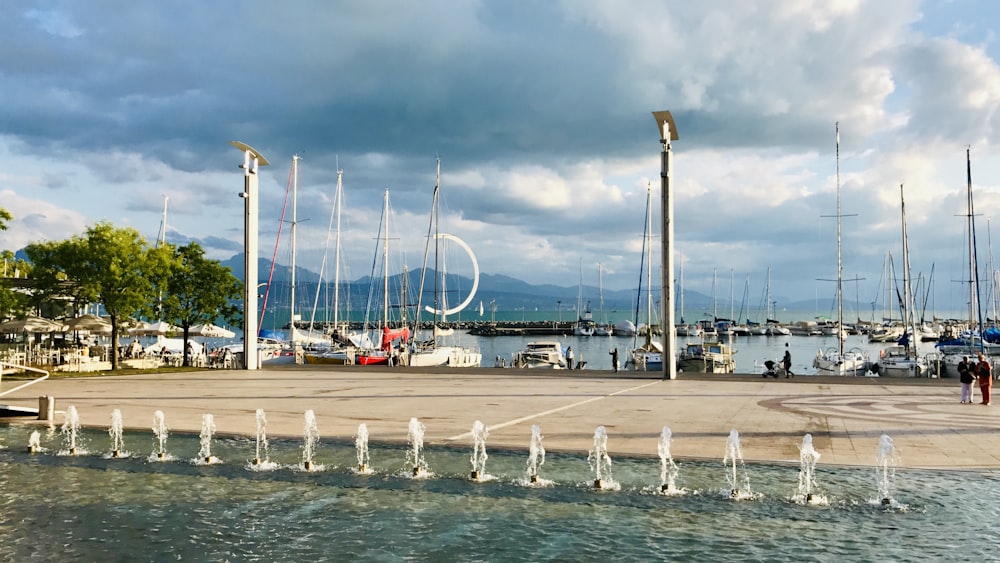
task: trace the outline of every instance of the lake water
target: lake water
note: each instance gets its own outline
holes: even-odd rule
[[[549,453],[539,471],[542,485],[531,485],[525,477],[527,451],[490,450],[480,482],[469,480],[471,449],[431,448],[424,452],[429,472],[421,478],[412,477],[403,447],[374,443],[370,446],[372,475],[357,475],[354,445],[320,441],[314,453],[314,471],[303,471],[301,442],[273,440],[269,457],[275,467],[266,471],[251,470],[247,460],[254,456],[254,440],[240,437],[216,437],[210,450],[218,463],[200,464],[198,436],[171,434],[166,443],[167,461],[149,460],[156,447],[152,433],[125,432],[125,458],[111,459],[108,431],[85,430],[79,435],[80,456],[61,455],[63,436],[41,428],[43,453],[26,453],[30,426],[0,427],[0,535],[3,539],[2,560],[161,561],[175,560],[248,561],[464,561],[837,560],[858,561],[995,560],[1000,527],[1000,479],[995,472],[897,471],[891,481],[889,505],[881,503],[874,467],[816,467],[815,478],[816,505],[792,501],[798,486],[799,465],[749,465],[739,468],[748,482],[743,500],[730,499],[729,466],[722,463],[726,444],[704,455],[709,461],[681,460],[677,484],[686,494],[671,497],[660,493],[660,461],[652,451],[650,458],[614,458],[603,490],[593,489],[593,473],[584,456]]]
[[[480,337],[456,334],[455,339],[459,342],[478,345],[483,355],[483,367],[492,367],[498,355],[510,362],[511,354],[526,347],[528,342],[540,340],[557,340],[565,347],[572,346],[576,361],[584,360],[588,363],[583,369],[611,370],[610,349],[619,348],[620,362],[624,366],[627,349],[634,347],[634,339],[630,337],[602,337],[550,336],[526,337],[514,336]],[[748,336],[726,339],[735,350],[736,372],[758,374],[764,371],[764,361],[781,359],[787,342],[793,360],[792,372],[798,374],[815,374],[812,362],[817,351],[838,346],[835,336]],[[856,347],[868,352],[871,358],[877,362],[879,351],[887,347],[886,343],[869,343],[865,335],[850,335],[845,343],[845,350]],[[934,342],[919,343],[918,350],[921,356],[934,350]],[[688,339],[678,336],[678,343],[681,347]]]

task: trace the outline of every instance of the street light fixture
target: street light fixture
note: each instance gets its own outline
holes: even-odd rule
[[[258,269],[258,167],[269,165],[267,159],[250,146],[239,141],[231,141],[231,145],[244,152],[244,163],[240,166],[244,171],[244,190],[238,195],[244,199],[244,225],[245,229],[244,250],[244,370],[257,370],[260,366],[260,358],[258,352],[257,339],[259,330],[257,309]]]
[[[669,111],[653,111],[653,115],[656,120],[662,146],[661,159],[661,204],[662,226],[661,284],[663,331],[665,345],[662,352],[663,378],[672,380],[677,378],[676,361],[677,346],[676,342],[674,301],[674,273],[673,242],[674,236],[673,213],[673,200],[671,196],[672,141],[679,139],[673,117]]]

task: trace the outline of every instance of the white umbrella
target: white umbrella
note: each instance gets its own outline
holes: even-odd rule
[[[43,333],[60,332],[64,330],[64,325],[51,320],[39,317],[28,317],[23,319],[13,319],[0,324],[0,332],[5,332],[9,333],[16,332]]]
[[[193,325],[189,329],[189,335],[194,336],[199,336],[209,338],[231,338],[235,337],[235,333],[229,330],[210,323],[206,324]]]
[[[181,332],[181,329],[168,323],[162,321],[158,321],[153,323],[143,323],[138,326],[128,330],[128,334],[134,336],[162,336],[171,333]]]
[[[110,321],[104,318],[90,314],[66,320],[66,326],[69,330],[82,331],[86,331],[96,333],[110,333],[112,327]]]

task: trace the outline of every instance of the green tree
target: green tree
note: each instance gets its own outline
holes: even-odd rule
[[[162,307],[163,319],[183,329],[184,353],[183,365],[189,365],[188,346],[191,326],[212,323],[221,318],[231,324],[239,318],[240,312],[235,302],[242,297],[242,282],[232,274],[230,268],[221,265],[218,261],[205,258],[203,248],[197,243],[193,242],[175,249],[163,290]]]
[[[20,295],[12,290],[8,283],[4,280],[0,285],[0,318],[6,317],[13,313],[19,312]],[[14,217],[5,209],[0,207],[0,231],[7,229],[7,223]],[[10,263],[14,258],[13,253],[8,250],[4,250],[2,257],[4,261],[5,270],[9,267]],[[10,275],[5,271],[4,278]]]
[[[38,288],[43,295],[70,294],[77,303],[100,303],[108,314],[112,325],[112,369],[118,369],[117,345],[121,323],[124,319],[150,313],[157,296],[155,288],[163,283],[169,271],[170,247],[151,248],[135,228],[116,228],[104,221],[86,229],[84,236],[76,236],[66,241],[31,244],[25,250],[34,265],[33,275],[38,281]]]
[[[0,254],[3,264],[4,273],[0,281],[0,318],[19,317],[27,312],[29,305],[29,293],[23,290],[22,283],[26,280],[20,279],[27,277],[31,270],[31,266],[28,262],[16,258],[13,252],[9,250],[2,250]]]

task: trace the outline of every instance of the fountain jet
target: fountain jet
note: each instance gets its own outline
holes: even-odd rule
[[[369,434],[367,427],[365,423],[360,423],[358,427],[357,434],[355,438],[356,453],[358,473],[365,474],[369,472],[370,459],[368,446]]]
[[[542,444],[542,437],[539,425],[532,425],[532,431],[531,440],[529,448],[529,457],[527,463],[527,471],[530,483],[539,483],[538,469],[544,464],[545,456],[545,450]]]
[[[268,443],[266,433],[267,420],[263,409],[256,409],[256,435],[255,456],[252,462],[253,465],[260,466],[268,461]]]
[[[212,437],[216,430],[216,426],[214,422],[214,416],[211,414],[203,414],[201,431],[199,435],[200,443],[199,459],[204,461],[204,463],[208,464],[212,463],[211,444]]]
[[[485,464],[488,457],[486,450],[486,439],[488,436],[488,431],[485,425],[481,421],[476,420],[473,425],[472,429],[473,443],[473,450],[471,458],[472,470],[469,477],[474,481],[478,481],[481,477],[485,475]]]
[[[67,444],[68,455],[77,455],[77,439],[80,428],[80,424],[78,412],[75,406],[72,405],[67,408],[65,415],[64,423],[61,429]]]
[[[319,435],[318,428],[314,411],[310,409],[305,412],[304,419],[303,463],[303,468],[308,471],[312,470],[314,452],[319,440]]]
[[[679,468],[672,458],[671,451],[672,431],[668,426],[664,426],[661,432],[658,444],[658,453],[660,458],[661,474],[661,492],[670,493],[676,492],[676,480],[679,473]]]
[[[417,418],[413,417],[409,423],[407,438],[410,448],[407,454],[407,461],[412,470],[412,475],[416,477],[426,470],[426,462],[422,456],[423,444],[426,427]]]
[[[588,461],[594,474],[594,480],[593,484],[594,488],[600,490],[606,488],[613,483],[611,475],[611,468],[612,462],[607,450],[607,434],[604,426],[598,426],[595,431],[594,435],[593,450],[589,451]]]
[[[169,432],[165,422],[165,417],[163,412],[159,410],[154,412],[154,420],[152,430],[157,443],[157,451],[155,452],[157,459],[162,460],[166,459],[167,456],[165,446]]]
[[[116,458],[121,457],[123,449],[123,421],[121,411],[115,408],[111,414],[111,424],[109,428],[109,432],[111,443],[111,457]]]

